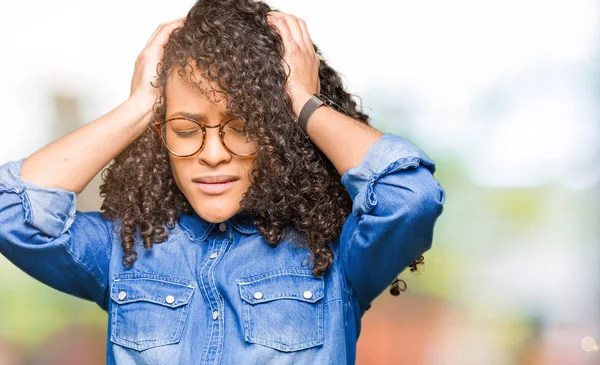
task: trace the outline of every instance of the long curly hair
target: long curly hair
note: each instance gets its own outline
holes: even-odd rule
[[[134,248],[135,235],[138,231],[146,249],[169,238],[165,228],[173,229],[182,211],[188,212],[193,208],[175,183],[170,167],[169,156],[158,135],[150,126],[157,120],[164,120],[166,112],[166,87],[170,74],[176,70],[183,79],[210,99],[224,97],[231,112],[244,118],[249,137],[259,148],[251,173],[252,183],[239,205],[254,214],[257,230],[270,245],[277,245],[284,238],[297,239],[312,252],[313,275],[318,276],[330,269],[334,256],[329,243],[337,238],[352,208],[352,201],[341,181],[341,177],[331,162],[311,141],[306,139],[294,119],[291,100],[285,90],[286,71],[282,63],[284,47],[280,34],[267,23],[266,14],[273,9],[263,2],[248,0],[199,0],[190,10],[182,27],[174,30],[164,48],[164,55],[157,68],[158,77],[153,86],[159,89],[159,96],[149,128],[114,159],[114,163],[101,172],[103,183],[100,187],[100,195],[105,198],[101,208],[103,216],[111,220],[119,218],[123,252],[123,266],[130,267],[138,256]],[[350,117],[369,125],[369,118],[345,90],[340,76],[327,62],[315,44],[315,50],[320,59],[319,75],[321,91],[345,109]],[[194,70],[200,70],[203,78],[218,85],[217,90],[194,79]],[[390,291],[394,295],[400,294],[399,284],[402,280],[396,278]],[[410,266],[414,270],[421,257]]]

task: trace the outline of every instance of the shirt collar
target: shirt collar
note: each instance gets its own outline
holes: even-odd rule
[[[205,220],[198,215],[192,208],[190,213],[182,211],[179,218],[179,222],[183,230],[187,232],[191,239],[195,241],[205,241],[210,234],[220,223],[212,223]],[[254,217],[248,210],[242,210],[224,222],[233,227],[240,233],[250,235],[256,233],[258,231],[254,224]]]

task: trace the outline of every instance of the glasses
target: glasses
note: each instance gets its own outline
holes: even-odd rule
[[[177,116],[160,122],[154,122],[154,127],[168,151],[174,155],[180,157],[187,157],[195,154],[202,150],[206,136],[206,128],[219,128],[219,135],[221,143],[228,152],[239,157],[251,157],[257,153],[256,144],[249,140],[245,127],[245,121],[242,119],[234,119],[223,122],[218,125],[210,126],[190,118]]]

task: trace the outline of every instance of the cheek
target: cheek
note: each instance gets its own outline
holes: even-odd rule
[[[185,170],[182,165],[182,162],[170,157],[170,163],[172,175],[175,182],[181,191],[185,190],[183,186],[181,186],[181,181],[185,181],[185,177],[183,176],[182,175]]]
[[[254,160],[249,160],[251,161],[248,161],[243,164],[244,176],[245,179],[249,185],[252,184],[250,173],[253,168],[254,168],[253,163]]]

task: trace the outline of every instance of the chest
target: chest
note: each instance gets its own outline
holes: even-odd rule
[[[190,241],[185,234],[179,234],[167,242],[155,245],[151,250],[137,248],[138,258],[130,269],[115,264],[111,269],[109,296],[109,339],[119,352],[132,350],[149,356],[155,351],[178,351],[171,356],[191,351],[193,343],[223,349],[224,343],[218,344],[219,338],[229,346],[242,349],[251,344],[283,352],[296,351],[320,345],[324,343],[324,328],[328,327],[327,303],[339,301],[344,297],[344,281],[339,266],[334,263],[328,272],[318,278],[312,275],[311,251],[284,240],[276,247],[271,246],[259,235],[218,235],[201,242]]]

